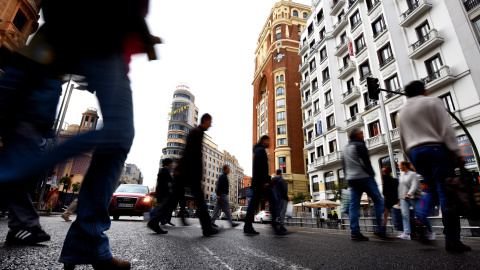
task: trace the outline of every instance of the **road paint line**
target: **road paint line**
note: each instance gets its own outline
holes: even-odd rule
[[[288,262],[283,259],[283,258],[271,256],[259,250],[254,250],[242,247],[236,247],[247,253],[256,257],[267,260],[271,262],[280,266],[285,269],[300,269],[309,270],[309,268],[303,267],[299,265]]]
[[[233,270],[233,268],[231,268],[228,264],[223,261],[215,254],[209,249],[207,247],[203,246],[203,247],[211,256],[222,264],[226,268],[230,270]]]
[[[186,235],[189,236],[191,235],[184,230],[181,231]]]

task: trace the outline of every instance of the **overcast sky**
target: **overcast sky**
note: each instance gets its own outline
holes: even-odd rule
[[[132,148],[126,162],[136,164],[141,170],[144,176],[144,183],[152,188],[155,184],[162,149],[166,146],[168,127],[167,115],[170,110],[173,92],[177,84],[184,83],[189,85],[200,114],[209,113],[213,116],[213,125],[207,132],[218,145],[220,150],[226,150],[237,158],[244,169],[245,174],[251,176],[252,150],[252,114],[254,61],[257,39],[271,9],[277,1],[271,0],[251,0],[237,1],[213,0],[201,1],[195,0],[177,1],[151,0],[150,11],[147,19],[152,34],[162,38],[163,44],[155,46],[160,60],[149,62],[144,54],[133,58],[129,76],[132,82],[136,133]],[[69,124],[79,124],[83,112],[89,107],[98,107],[95,97],[82,91],[75,91],[68,109],[66,120]],[[293,2],[310,5],[310,0],[298,0]]]

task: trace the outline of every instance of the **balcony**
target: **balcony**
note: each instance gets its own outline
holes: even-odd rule
[[[346,91],[348,92],[343,93],[342,96],[341,104],[344,104],[359,97],[360,95],[360,93],[357,86],[352,86],[352,88],[348,90]]]
[[[338,71],[339,73],[340,74],[336,77],[339,79],[345,79],[347,76],[348,75],[355,70],[356,70],[356,66],[354,61],[350,60],[349,60],[347,64]]]
[[[385,136],[384,134],[380,134],[376,136],[365,140],[366,146],[368,150],[376,149],[385,145]]]
[[[410,46],[410,51],[409,58],[415,60],[419,58],[429,52],[434,48],[444,42],[443,38],[438,36],[438,32],[436,29],[432,29],[429,33],[424,36],[419,40],[411,45]]]
[[[317,27],[323,22],[324,18],[324,17],[319,18],[321,19],[317,19],[316,23],[315,23]]]
[[[432,4],[428,3],[428,0],[419,0],[419,1],[406,11],[400,16],[402,21],[400,22],[400,26],[403,27],[408,27],[412,24],[421,16],[427,12],[432,8]]]
[[[307,43],[303,44],[301,47],[300,45],[299,52],[298,54],[301,55],[303,55],[307,49],[309,47]]]
[[[313,162],[307,165],[308,171],[308,173],[311,173],[316,170],[315,169],[316,162],[317,161]]]
[[[398,94],[390,92],[385,96],[385,100],[388,100],[392,98],[400,95],[400,93],[403,93],[404,92],[403,89],[399,88],[400,89],[392,90],[399,93],[399,94]]]
[[[359,1],[360,0],[348,0],[347,15],[352,9],[353,11],[353,9]]]
[[[299,72],[301,72],[305,71],[306,67],[310,66],[308,64],[308,62],[303,62],[305,63],[301,63],[299,66]]]
[[[366,51],[367,46],[366,45],[362,45],[364,46],[357,48],[357,50],[355,52],[355,57],[358,57],[360,53],[361,54],[365,49]]]
[[[305,77],[305,79],[301,81],[300,86],[300,90],[304,90],[305,89],[309,86],[310,86],[310,78],[308,75],[306,79]]]
[[[372,13],[376,8],[377,7],[379,6],[381,1],[380,0],[376,0],[372,5],[367,11],[368,15],[371,15]]]
[[[303,123],[303,127],[302,127],[303,129],[308,128],[313,125],[313,117],[310,116],[309,118],[305,119]]]
[[[307,98],[307,99],[302,101],[302,104],[301,109],[305,109],[306,107],[311,106],[312,102],[312,99],[311,98]]]
[[[327,127],[327,132],[331,131],[335,129],[336,129],[336,125],[332,125]]]
[[[400,137],[399,128],[395,128],[395,129],[388,131],[390,132],[390,136],[391,142],[398,141],[400,140]]]
[[[377,41],[379,37],[381,37],[383,34],[384,33],[386,32],[387,28],[388,27],[384,26],[375,33],[374,34],[373,39],[374,37],[374,41]]]
[[[337,35],[340,31],[344,27],[348,24],[348,21],[345,15],[342,15],[341,17],[333,27],[332,34],[333,36]]]
[[[314,117],[315,116],[321,112],[319,111],[321,110],[317,109],[313,112]],[[320,135],[318,134],[314,137],[318,137]]]
[[[305,148],[304,148],[305,150],[310,149],[312,149],[314,146],[313,141],[311,138],[310,140],[306,140],[305,143]]]
[[[320,168],[324,166],[325,164],[325,158],[326,157],[322,156],[315,159],[315,168]]]
[[[369,72],[365,74],[360,78],[360,84],[365,81],[367,77],[371,76],[372,74],[373,73]]]
[[[365,105],[364,111],[366,112],[376,107],[377,105],[378,107],[378,101],[372,101],[371,103],[366,106]]]
[[[456,79],[455,78],[450,72],[449,66],[442,66],[439,70],[420,80],[425,84],[425,86],[426,90],[430,92],[441,87],[454,81]]]
[[[322,85],[324,85],[328,82],[330,81],[330,77],[327,77],[322,80]]]
[[[345,4],[345,0],[337,0],[336,2],[332,3],[331,8],[331,10],[329,14],[332,15],[333,15],[343,8],[344,4]]]
[[[364,122],[362,116],[361,118],[360,114],[357,114],[352,117],[346,120],[346,129],[352,128],[355,127],[359,127],[363,126]]]
[[[391,56],[381,62],[379,66],[380,70],[382,70],[396,59],[394,57],[392,54]]]
[[[316,93],[318,91],[319,87],[317,85],[317,87],[312,89],[312,95]]]
[[[318,41],[310,48],[308,56],[309,54],[309,56],[312,55],[320,46],[320,45],[324,40],[325,39],[321,39]]]
[[[479,5],[480,5],[480,0],[468,0],[464,2],[464,5],[468,13],[470,11]]]
[[[314,74],[315,70],[316,72],[317,67],[315,66],[311,67],[310,68],[310,72],[308,73],[313,74]]]
[[[331,153],[326,156],[325,157],[325,165],[330,165],[334,164],[341,163],[341,151],[337,151],[332,153]]]
[[[355,23],[355,24],[351,26],[351,30],[349,30],[353,33],[357,27],[359,27],[362,23],[361,19],[360,19],[356,22]]]
[[[349,38],[345,38],[345,39],[342,43],[337,46],[335,51],[334,54],[334,55],[338,57],[340,55],[344,53],[348,48],[348,44],[350,43],[350,39]]]
[[[326,108],[333,104],[333,100],[329,100],[324,104],[324,108]]]

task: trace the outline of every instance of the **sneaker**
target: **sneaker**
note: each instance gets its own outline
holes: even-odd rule
[[[411,240],[411,236],[404,233],[400,234],[402,235],[397,236],[397,238],[405,240]]]
[[[38,243],[50,240],[50,236],[39,226],[32,227],[23,229],[10,229],[7,235],[6,244],[11,245],[29,245]]]
[[[168,222],[166,223],[170,226],[176,226],[176,225],[170,222]]]
[[[436,234],[433,232],[429,232],[428,235],[428,240],[435,240],[436,238]]]
[[[64,213],[64,214],[61,215],[62,218],[66,221],[71,221],[71,219],[69,219],[69,215]]]
[[[369,241],[369,238],[364,236],[363,234],[360,234],[356,236],[351,236],[351,240],[358,241]]]
[[[251,228],[244,228],[244,234],[248,235],[249,236],[259,235],[260,233],[254,230],[252,226]]]
[[[158,234],[166,234],[169,232],[167,231],[162,230],[159,224],[155,222],[151,223],[153,222],[148,222],[147,225],[149,228]]]
[[[240,223],[236,222],[232,222],[231,226],[233,227],[231,228],[234,228],[240,225]]]
[[[459,241],[458,243],[446,243],[445,248],[447,252],[458,253],[459,253],[467,251],[471,251],[471,247],[467,245],[466,245]]]
[[[209,228],[211,229],[205,230],[203,232],[203,236],[207,236],[206,237],[212,236],[219,233],[223,231],[223,227],[217,227],[219,226],[213,227],[213,226]]]

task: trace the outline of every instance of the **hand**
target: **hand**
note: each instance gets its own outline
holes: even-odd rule
[[[268,183],[267,183],[263,184],[264,189],[265,188],[267,188],[271,185]]]
[[[405,197],[405,200],[407,200],[411,198],[411,197],[408,193]]]
[[[152,39],[154,44],[161,44],[162,42],[161,38],[156,36],[151,36]]]

